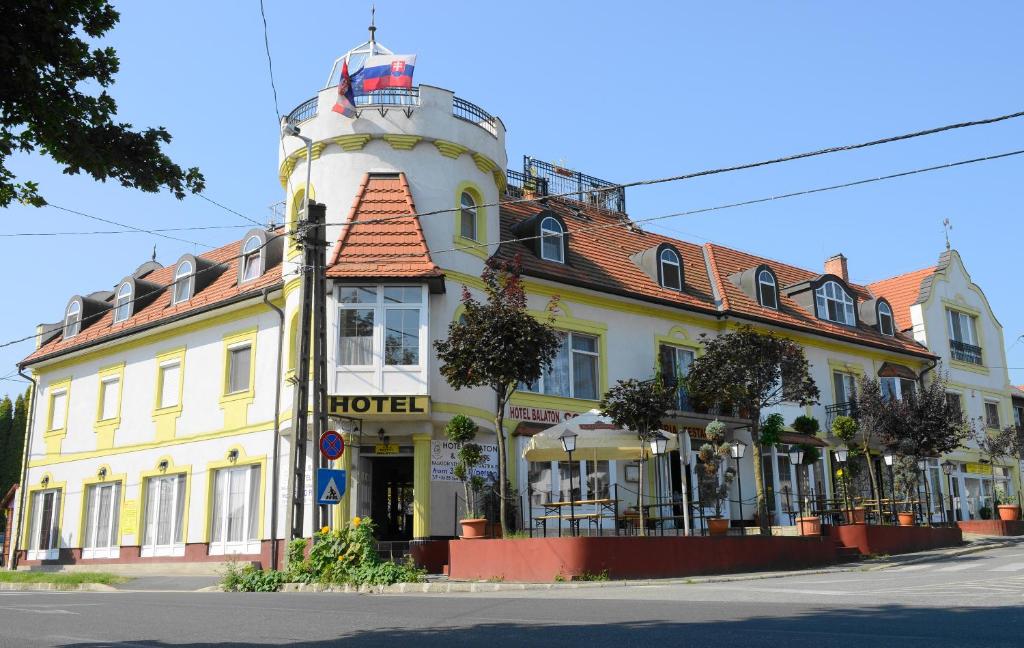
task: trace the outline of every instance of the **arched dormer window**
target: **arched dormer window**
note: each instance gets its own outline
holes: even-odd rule
[[[242,269],[240,279],[240,283],[254,280],[262,274],[261,262],[262,250],[262,241],[260,237],[255,235],[247,238],[242,248]]]
[[[817,316],[821,319],[851,326],[856,325],[856,318],[854,310],[854,300],[837,281],[831,280],[825,282],[815,290],[815,297],[817,312]]]
[[[80,332],[82,307],[81,303],[76,299],[67,306],[64,323],[63,334],[64,339],[72,338]]]
[[[175,272],[174,281],[173,300],[172,304],[178,304],[188,301],[193,296],[194,292],[195,279],[194,272],[195,268],[190,260],[186,259],[180,262]]]
[[[125,281],[118,289],[115,297],[113,322],[117,323],[125,321],[130,317],[132,310],[132,296],[133,290],[131,282]]]
[[[879,300],[877,306],[877,320],[880,333],[887,336],[893,336],[895,332],[893,314],[890,306],[886,301]]]
[[[476,203],[472,195],[467,191],[462,191],[460,199],[460,207],[459,234],[463,238],[475,241],[478,240],[477,208]]]
[[[564,240],[564,232],[562,224],[555,217],[547,216],[541,221],[540,228],[541,243],[540,246],[541,258],[546,260],[553,261],[560,263],[565,263]]]
[[[761,268],[757,274],[757,293],[760,305],[769,308],[778,310],[778,300],[777,283],[774,274],[766,268]]]
[[[683,283],[683,275],[680,257],[677,251],[673,248],[669,246],[665,246],[660,252],[658,258],[660,283],[663,287],[674,290],[681,290]]]

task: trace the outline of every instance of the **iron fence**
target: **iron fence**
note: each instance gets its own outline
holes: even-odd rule
[[[299,105],[288,114],[287,119],[288,123],[298,123],[312,118],[316,116],[318,109],[318,97],[313,97]]]
[[[981,347],[950,339],[950,346],[952,359],[963,362],[980,365],[982,364],[982,351]]]
[[[498,134],[496,118],[491,115],[477,105],[458,97],[454,97],[452,113],[454,117],[473,123],[486,131],[496,138]]]
[[[543,179],[552,194],[560,195],[607,210],[623,213],[626,211],[624,188],[615,186],[612,182],[600,179],[581,172],[569,169],[524,155],[524,174],[532,178]]]

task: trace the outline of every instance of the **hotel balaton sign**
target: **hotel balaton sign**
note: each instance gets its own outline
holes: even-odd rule
[[[430,397],[423,395],[417,396],[407,395],[403,396],[381,395],[329,395],[328,400],[328,415],[364,418],[387,417],[426,418],[430,413]]]

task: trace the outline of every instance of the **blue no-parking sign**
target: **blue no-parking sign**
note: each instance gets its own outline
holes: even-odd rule
[[[317,473],[317,501],[319,505],[334,505],[339,503],[345,492],[346,486],[346,471],[342,470],[322,468],[318,468]]]

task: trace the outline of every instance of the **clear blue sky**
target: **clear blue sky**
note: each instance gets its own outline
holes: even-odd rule
[[[558,162],[616,182],[668,175],[874,138],[1024,108],[1021,78],[1023,5],[1012,3],[837,3],[528,2],[404,2],[377,0],[378,38],[396,52],[419,54],[415,81],[445,87],[499,115],[507,126],[510,165],[518,168],[523,153]],[[1007,346],[1024,333],[1022,157],[872,185],[662,223],[677,235],[699,242],[708,239],[814,269],[836,251],[847,254],[852,279],[870,281],[933,264],[944,247],[942,218],[953,220],[952,240],[1004,326]],[[208,179],[208,196],[263,221],[271,204],[284,198],[277,180],[277,131],[257,0],[226,2],[179,0],[173,3],[118,2],[123,19],[105,42],[117,49],[123,64],[111,92],[119,104],[120,118],[138,126],[165,125],[175,138],[169,151],[181,165],[199,165]],[[1024,119],[855,152],[628,192],[629,212],[636,218],[770,195],[1024,148]],[[70,295],[110,288],[149,256],[155,243],[159,261],[170,264],[192,246],[136,234],[84,237],[0,239],[7,293],[0,339],[27,336],[38,322],[58,320]],[[333,59],[365,38],[370,2],[283,2],[267,0],[267,15],[280,110],[285,113],[321,88]],[[22,179],[36,179],[50,202],[143,227],[239,224],[243,221],[201,200],[146,194],[63,174],[45,157],[18,157],[12,166]],[[13,208],[2,214],[4,231],[85,231],[109,227],[50,209]],[[0,350],[0,377],[33,349],[28,342]],[[243,230],[182,233],[182,237],[217,246]],[[1008,353],[1013,383],[1024,384],[1023,340]],[[24,385],[0,380],[0,392],[13,393]]]

